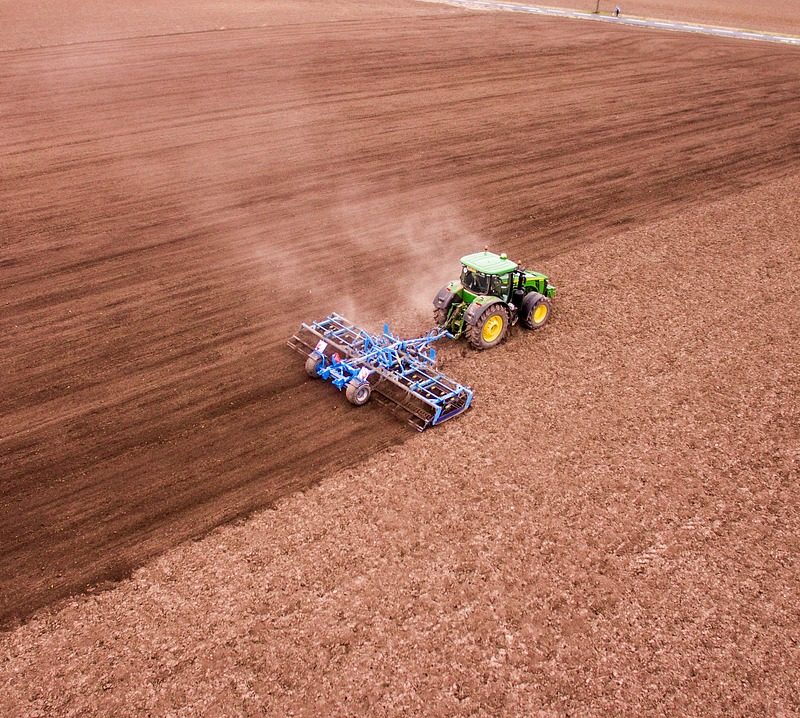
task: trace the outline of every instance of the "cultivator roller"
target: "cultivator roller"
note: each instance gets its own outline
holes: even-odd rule
[[[391,334],[386,324],[382,334],[371,334],[334,312],[321,321],[301,325],[300,330],[288,342],[289,346],[306,357],[306,370],[309,375],[327,380],[340,390],[345,390],[348,400],[355,405],[365,404],[372,396],[420,431],[458,415],[469,408],[473,395],[472,390],[437,371],[435,367],[436,354],[431,345],[440,338],[451,335],[445,330],[436,330],[416,339],[402,339]]]

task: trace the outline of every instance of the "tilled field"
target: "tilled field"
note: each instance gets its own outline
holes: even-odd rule
[[[601,12],[610,13],[619,5],[623,15],[647,16],[675,20],[692,21],[729,27],[779,32],[800,35],[800,5],[782,0],[765,0],[755,3],[726,0],[623,0],[600,0],[599,7]],[[571,8],[592,13],[598,5],[590,0],[548,0],[541,3],[528,3]]]
[[[0,449],[0,542],[0,617],[5,623],[91,584],[118,578],[163,549],[255,509],[411,435],[375,410],[351,411],[327,388],[305,382],[301,365],[282,345],[298,323],[335,309],[369,323],[403,316],[410,331],[425,328],[414,313],[454,270],[461,252],[487,243],[533,262],[548,260],[570,249],[794,171],[800,154],[800,54],[788,50],[506,16],[476,15],[414,4],[373,17],[360,12],[246,29],[83,43],[3,52],[0,213],[2,231]]]
[[[373,414],[340,420],[341,403],[305,382],[298,365],[281,346],[298,321],[335,309],[375,320],[426,301],[463,251],[487,240],[535,260],[615,230],[620,224],[674,211],[675,206],[714,196],[792,167],[798,158],[797,125],[776,118],[797,118],[796,55],[660,37],[660,52],[629,33],[607,31],[600,63],[595,33],[565,37],[561,23],[533,25],[506,18],[433,16],[392,22],[368,20],[62,47],[6,54],[3,83],[10,110],[4,116],[4,286],[3,503],[2,616],[13,617],[92,582],[121,576],[145,556],[315,480],[320,473],[407,437],[406,430]]]

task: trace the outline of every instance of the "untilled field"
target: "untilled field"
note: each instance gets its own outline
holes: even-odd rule
[[[0,617],[7,622],[93,583],[119,578],[152,555],[410,437],[406,429],[375,411],[351,412],[327,388],[306,382],[300,363],[282,345],[299,322],[336,310],[373,324],[424,308],[441,282],[454,273],[460,253],[489,243],[531,263],[796,170],[800,149],[800,53],[778,48],[506,16],[474,15],[412,4],[407,15],[334,17],[233,31],[186,34],[11,51],[3,53],[0,212],[2,227],[0,450],[1,496]]]

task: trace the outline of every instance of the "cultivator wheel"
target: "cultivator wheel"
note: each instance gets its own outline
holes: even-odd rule
[[[501,343],[506,336],[510,325],[509,313],[503,304],[497,303],[489,307],[468,327],[467,338],[472,347],[482,350],[491,348]]]
[[[536,292],[530,292],[523,300],[520,312],[520,321],[526,328],[533,329],[538,329],[544,326],[549,319],[551,312],[551,303],[548,298]]]
[[[348,401],[355,406],[361,406],[365,404],[369,401],[371,394],[371,385],[366,381],[351,380],[346,387],[345,394]]]
[[[312,355],[308,357],[305,363],[305,370],[308,376],[312,378],[319,378],[319,374],[318,370],[320,366],[321,360],[316,356],[312,354]]]

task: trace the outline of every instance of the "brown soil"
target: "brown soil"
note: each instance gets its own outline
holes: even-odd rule
[[[489,353],[447,351],[447,370],[476,386],[477,409],[281,502],[278,508],[168,552],[110,592],[72,600],[58,615],[38,617],[0,640],[0,713],[5,715],[480,716],[795,716],[800,712],[798,633],[800,622],[800,452],[800,371],[796,359],[800,346],[799,174],[569,252],[542,264],[562,284],[553,321],[541,333],[516,332],[511,341]]]
[[[796,352],[796,314],[791,314],[793,248],[774,241],[795,230],[781,196],[797,184],[773,184],[774,216],[746,213],[723,235],[657,233],[661,254],[633,253],[632,269],[657,260],[653,282],[669,280],[672,293],[657,292],[633,273],[607,287],[602,252],[575,248],[797,170],[800,53],[776,48],[445,10],[417,4],[380,6],[371,17],[362,5],[331,4],[330,14],[299,22],[288,4],[265,28],[87,43],[3,53],[0,212],[2,231],[0,449],[0,620],[9,622],[92,584],[122,577],[151,556],[411,437],[409,445],[290,503],[302,512],[326,503],[331,485],[354,491],[352,512],[340,529],[360,531],[363,481],[372,481],[404,535],[421,509],[433,533],[451,509],[454,531],[498,531],[508,497],[524,512],[529,492],[549,511],[535,546],[522,534],[520,546],[539,559],[574,529],[588,532],[596,560],[610,550],[601,525],[564,526],[560,481],[569,500],[597,501],[618,519],[653,528],[673,499],[679,520],[693,498],[669,483],[661,506],[659,466],[676,450],[708,466],[690,484],[747,472],[742,505],[780,523],[770,539],[740,519],[761,552],[784,546],[794,515],[764,500],[786,497],[784,484],[757,484],[787,471],[786,436],[794,416],[776,409],[797,378],[778,370],[785,345]],[[536,362],[537,391],[549,392],[546,407],[530,394],[531,371],[516,372],[533,343],[460,359],[451,351],[453,373],[477,384],[479,409],[429,437],[415,437],[376,409],[352,410],[330,388],[309,382],[282,342],[299,322],[336,309],[368,323],[397,316],[408,331],[425,328],[417,311],[454,268],[460,253],[486,242],[537,263],[548,259],[566,287],[550,337],[566,337],[553,355],[575,354],[571,370]],[[619,311],[598,323],[596,337],[639,336],[662,342],[664,302],[675,301],[677,277],[693,287],[746,263],[750,273],[740,292],[760,286],[764,257],[785,293],[757,311],[782,311],[793,323],[734,327],[765,375],[751,376],[722,409],[694,365],[682,389],[694,398],[678,407],[710,422],[711,439],[685,448],[685,436],[673,427],[651,453],[607,438],[590,415],[578,429],[560,419],[584,408],[587,365],[609,382],[605,392],[622,391],[619,361],[670,362],[666,344],[630,346],[606,366],[582,344],[581,317],[612,289]],[[120,615],[102,614],[83,637],[73,635],[89,600],[60,614],[60,629],[48,637],[48,618],[8,637],[4,668],[11,704],[80,706],[72,686],[79,666],[60,659],[58,646],[92,645]],[[406,550],[376,545],[385,521],[376,518],[358,537],[332,531],[329,544],[285,554],[301,580],[326,566],[304,563],[324,559],[357,577],[384,550]],[[240,589],[211,542],[183,548],[163,565],[191,557],[198,576],[179,576],[187,604],[154,583],[177,608],[229,589],[203,584],[217,569],[232,592]],[[416,570],[400,561],[381,579],[399,584],[398,596],[419,597],[409,580],[473,581],[484,569],[445,552],[442,559],[455,574],[432,576],[438,543],[426,535],[431,554]],[[774,423],[747,427],[767,456],[713,433],[747,398],[757,403],[763,389]],[[284,515],[258,542],[280,595],[292,603],[292,583],[270,552],[293,537],[292,518],[279,512],[258,518],[260,531]],[[549,416],[540,488],[509,481],[510,466],[541,454],[538,425],[506,430],[507,418],[536,403],[528,422]],[[542,606],[565,609],[575,553],[562,551],[544,574]],[[650,418],[661,431],[674,415],[673,397],[654,379],[639,385],[628,401],[644,411],[655,397],[664,416],[631,415],[630,427]],[[119,601],[155,647],[170,630],[163,615],[141,616],[124,593],[152,580],[150,568],[135,582],[99,601]],[[179,704],[184,675],[156,648],[151,686],[167,685],[163,700]],[[695,324],[709,337],[731,309],[722,287],[716,283]],[[481,469],[458,491],[464,472],[444,470],[465,455],[498,466],[491,484]],[[47,673],[48,654],[62,677],[39,694],[15,675],[31,660],[31,675]],[[715,248],[730,233],[737,242],[717,264],[685,254],[704,237]],[[708,341],[709,361],[728,378],[727,347],[727,333]],[[399,492],[422,470],[418,495],[392,495],[383,470],[395,461]],[[763,252],[747,255],[740,225],[753,220]],[[784,591],[763,609],[784,610],[789,574],[776,571],[771,588]],[[185,656],[199,636],[178,620],[176,650]],[[237,599],[225,605],[233,631],[248,629]],[[440,489],[452,507],[436,518],[424,504]],[[614,480],[587,476],[611,457],[619,468]],[[456,614],[430,634],[440,641],[466,617]],[[73,657],[94,678],[102,668],[78,649]],[[516,565],[510,557],[491,585],[497,592]],[[395,611],[394,599],[373,585],[367,595]],[[5,48],[24,44],[24,23],[3,24],[18,33]],[[104,700],[137,701],[124,686]],[[634,508],[615,505],[616,480]],[[484,648],[462,645],[467,665]],[[319,675],[285,676],[292,687]],[[293,609],[278,602],[266,621]],[[740,203],[711,215],[717,225]],[[312,535],[337,519],[327,512]],[[302,650],[284,660],[304,662],[310,655]],[[417,451],[425,451],[424,470],[413,462]],[[483,490],[501,492],[484,507]],[[680,270],[666,248],[682,252]],[[634,249],[651,234],[628,237]],[[99,23],[96,37],[117,36]],[[757,193],[741,201],[757,210]],[[491,624],[492,605],[478,605]],[[66,31],[58,42],[85,38]],[[489,526],[474,523],[489,509]],[[336,670],[320,656],[319,671]]]
[[[327,387],[306,382],[299,361],[282,346],[297,323],[335,310],[374,324],[424,305],[454,269],[459,254],[487,242],[534,261],[793,170],[797,167],[800,54],[789,50],[687,37],[649,35],[509,16],[420,11],[415,3],[408,15],[275,25],[269,28],[92,43],[4,53],[2,143],[4,181],[0,190],[3,254],[0,426],[0,541],[0,620],[10,621],[91,584],[121,577],[148,557],[316,481],[319,477],[409,437],[408,431],[376,409],[356,413]]]
[[[800,4],[783,0],[764,0],[757,3],[727,0],[600,0],[600,11],[609,13],[618,5],[624,15],[630,15],[698,22],[728,27],[781,32],[800,36]],[[540,4],[550,6],[572,8],[593,13],[597,6],[596,0],[543,0]]]
[[[395,17],[444,14],[453,11],[446,8],[407,0],[265,0],[238,0],[234,3],[211,0],[192,0],[188,2],[163,2],[159,0],[133,0],[123,3],[110,3],[103,0],[31,0],[21,3],[14,0],[0,0],[0,50],[38,47],[147,36],[172,35],[210,31],[330,22],[339,23],[361,19],[387,21]]]

